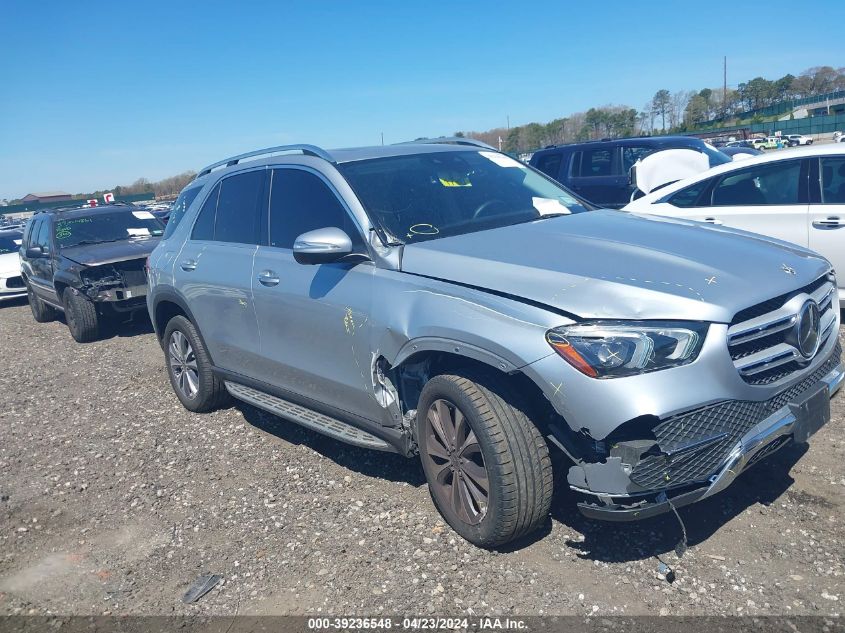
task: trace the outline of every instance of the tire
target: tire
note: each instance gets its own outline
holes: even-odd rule
[[[66,288],[62,295],[67,324],[71,334],[75,341],[81,343],[91,342],[97,339],[99,332],[99,321],[96,306],[90,301],[70,288]]]
[[[27,283],[27,296],[32,313],[35,321],[39,323],[44,323],[53,321],[58,317],[57,310],[37,297],[31,287]]]
[[[194,412],[208,412],[224,406],[230,401],[230,397],[221,379],[214,375],[210,357],[193,323],[183,315],[173,317],[167,324],[163,338],[163,347],[168,374],[172,388],[185,408]]]
[[[535,531],[547,520],[553,494],[553,472],[547,444],[539,430],[528,417],[503,380],[495,375],[468,373],[464,375],[441,375],[431,378],[422,390],[417,411],[417,439],[422,464],[434,504],[444,519],[463,538],[480,547],[491,548],[503,545]],[[438,420],[440,428],[448,441],[438,439]],[[485,479],[487,487],[486,502],[483,493]]]

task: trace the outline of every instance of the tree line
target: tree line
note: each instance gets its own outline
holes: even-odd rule
[[[717,120],[725,124],[736,122],[739,115],[788,100],[816,96],[838,90],[845,90],[845,67],[818,66],[808,69],[797,76],[788,74],[776,80],[757,77],[739,84],[736,88],[706,88],[696,91],[678,91],[674,93],[662,88],[640,110],[624,105],[608,105],[596,107],[545,123],[531,123],[510,128],[501,127],[481,132],[456,132],[455,135],[472,137],[509,152],[520,153],[551,145],[589,140],[690,131],[705,123]]]

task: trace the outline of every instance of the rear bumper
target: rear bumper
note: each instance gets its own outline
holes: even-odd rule
[[[845,379],[845,365],[841,362],[819,380],[811,389],[779,409],[747,431],[733,447],[721,466],[704,485],[688,486],[676,491],[658,490],[626,497],[599,495],[596,503],[583,502],[578,504],[580,511],[589,518],[614,521],[625,521],[640,520],[697,502],[724,490],[746,469],[791,441],[804,442],[830,419],[828,408],[826,417],[808,409],[819,405],[818,400],[812,402],[802,396],[806,394],[816,394],[825,386],[828,398],[826,404],[841,388]],[[595,496],[594,492],[573,487],[577,491]]]

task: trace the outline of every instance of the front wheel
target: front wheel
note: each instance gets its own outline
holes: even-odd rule
[[[99,333],[99,321],[96,307],[94,303],[70,288],[66,288],[62,295],[67,325],[74,340],[80,343],[95,341]]]
[[[417,411],[417,432],[421,461],[435,506],[452,528],[465,539],[476,545],[488,548],[502,545],[535,531],[547,520],[553,492],[552,467],[547,444],[538,429],[528,417],[503,380],[494,375],[439,375],[428,381],[421,394]]]

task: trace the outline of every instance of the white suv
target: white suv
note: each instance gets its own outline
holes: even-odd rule
[[[803,135],[797,134],[790,134],[783,137],[788,143],[790,146],[805,145],[812,145],[813,141],[811,137]]]

